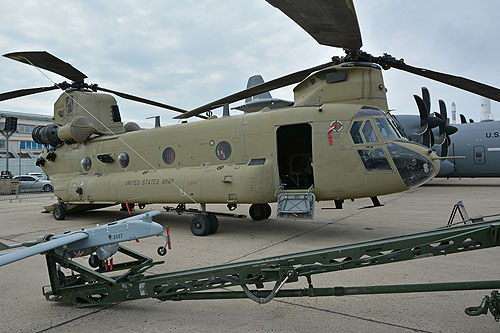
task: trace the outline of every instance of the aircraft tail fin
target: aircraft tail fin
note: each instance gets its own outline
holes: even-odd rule
[[[248,79],[247,85],[247,89],[258,85],[264,83],[264,80],[262,76],[257,74],[252,76]],[[255,100],[266,99],[271,99],[272,97],[270,93],[271,92],[264,92],[260,94],[255,96],[249,97],[245,99],[245,103],[251,102]]]

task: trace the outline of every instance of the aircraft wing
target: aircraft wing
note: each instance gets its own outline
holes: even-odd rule
[[[88,233],[81,231],[76,232],[67,234],[57,238],[53,239],[25,248],[11,252],[0,254],[0,266],[6,265],[15,261],[21,260],[34,255],[46,252],[53,249],[78,241],[89,237]],[[1,243],[3,249],[8,248],[14,248]]]

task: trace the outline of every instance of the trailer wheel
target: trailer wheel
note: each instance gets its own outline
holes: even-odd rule
[[[192,233],[197,236],[206,236],[211,227],[211,222],[209,218],[206,215],[202,214],[195,214],[192,218],[190,228]]]
[[[53,216],[55,220],[65,220],[66,210],[63,204],[58,203],[54,205],[53,212]]]

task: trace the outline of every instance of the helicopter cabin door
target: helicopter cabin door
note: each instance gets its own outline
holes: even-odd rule
[[[310,124],[285,125],[278,128],[277,133],[277,150],[279,175],[281,184],[285,184],[284,189],[309,189],[314,182],[312,163],[312,128]]]

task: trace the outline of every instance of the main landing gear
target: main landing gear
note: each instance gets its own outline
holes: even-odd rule
[[[66,215],[66,209],[64,205],[60,203],[58,203],[53,206],[53,216],[55,220],[64,220]]]
[[[212,234],[216,232],[219,224],[216,215],[212,213],[202,214],[204,213],[198,213],[193,216],[191,222],[190,228],[192,233],[197,236],[204,236],[208,234]]]
[[[268,219],[271,215],[272,212],[271,207],[268,203],[263,203],[265,204],[252,204],[249,209],[249,213],[252,220],[257,221],[265,219]]]

